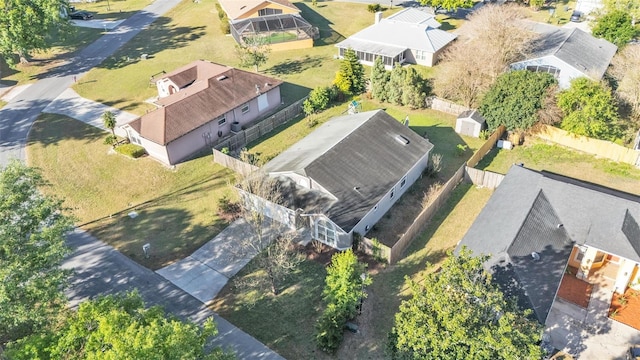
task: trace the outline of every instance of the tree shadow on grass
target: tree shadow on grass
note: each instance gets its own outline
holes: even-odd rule
[[[61,141],[72,140],[83,140],[86,145],[106,136],[107,132],[64,115],[43,113],[37,119],[34,123],[29,133],[27,140],[27,145],[34,145],[39,144],[43,146],[58,145]]]
[[[315,56],[311,57],[309,55],[305,55],[302,59],[289,59],[275,65],[270,68],[265,70],[265,73],[276,76],[282,75],[293,74],[297,74],[307,70],[311,68],[316,68],[322,64],[322,60],[319,56]]]
[[[332,28],[333,23],[324,17],[304,3],[299,2],[295,4],[301,11],[302,17],[319,29],[319,38],[314,40],[314,46],[321,46],[334,44],[345,39],[345,37]]]

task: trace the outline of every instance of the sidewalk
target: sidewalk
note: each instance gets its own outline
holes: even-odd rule
[[[255,250],[243,247],[242,243],[247,239],[255,236],[249,224],[243,219],[239,219],[230,225],[211,240],[186,258],[156,271],[160,275],[205,304],[212,301],[226,284],[228,280],[240,271],[256,254]],[[271,226],[265,226],[264,241],[270,241],[274,235],[275,228]]]

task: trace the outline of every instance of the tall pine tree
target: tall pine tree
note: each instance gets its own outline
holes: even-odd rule
[[[382,60],[382,57],[378,56],[375,60],[372,68],[371,75],[371,94],[373,98],[383,102],[387,100],[386,86],[389,81],[390,74],[386,71],[385,66]]]
[[[387,102],[398,105],[402,105],[402,91],[404,86],[405,78],[405,69],[397,62],[391,72],[389,81],[387,84],[386,88]]]
[[[364,67],[360,63],[355,51],[351,49],[346,49],[343,59],[340,64],[340,68],[335,77],[334,83],[343,94],[354,95],[361,94],[365,89],[365,84]]]

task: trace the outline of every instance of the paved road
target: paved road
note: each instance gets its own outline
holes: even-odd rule
[[[93,298],[99,294],[112,294],[133,289],[137,289],[148,305],[161,305],[168,311],[184,319],[189,319],[200,324],[209,317],[214,317],[220,334],[212,340],[209,345],[218,345],[236,352],[239,359],[283,360],[283,358],[252,337],[237,328],[205,307],[201,302],[172,284],[156,273],[139,265],[109,246],[81,230],[77,230],[68,236],[68,243],[75,251],[63,264],[63,268],[75,270],[71,281],[71,285],[67,292],[71,305],[75,306],[86,299]]]
[[[13,99],[0,110],[0,165],[7,164],[10,159],[15,158],[25,160],[24,148],[28,133],[34,121],[48,104],[72,84],[75,77],[80,78],[88,71],[99,64],[161,15],[178,4],[180,0],[157,0],[148,7],[132,16],[115,29],[106,34],[80,52],[66,63],[46,74],[47,78],[38,81]]]

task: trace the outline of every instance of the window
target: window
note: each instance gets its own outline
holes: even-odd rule
[[[527,70],[535,72],[545,72],[551,74],[556,78],[558,78],[560,71],[561,70],[557,68],[552,66],[544,65],[530,65],[526,67]]]
[[[318,240],[319,240],[328,244],[336,244],[336,234],[332,224],[325,220],[319,219],[316,223],[316,233]]]
[[[582,247],[578,247],[575,256],[575,261],[580,262],[582,262],[583,257],[586,250],[586,248]]]
[[[393,199],[395,195],[395,187],[393,188],[392,189],[390,193],[390,199]]]
[[[407,180],[406,176],[404,177],[403,177],[400,184],[401,188],[403,188],[406,184],[406,180]]]
[[[275,15],[284,13],[282,9],[278,9],[266,8],[264,9],[259,10],[259,16]]]
[[[225,124],[226,122],[226,117],[223,115],[222,117],[218,118],[218,126],[221,126]]]
[[[416,60],[427,60],[427,55],[426,51],[418,50],[416,50]]]
[[[598,251],[594,260],[594,263],[602,263],[604,260],[606,254],[602,252]]]
[[[373,209],[374,212],[377,211],[378,207],[378,205],[376,204]]]
[[[243,114],[245,114],[249,112],[249,104],[244,104],[241,108],[242,115]]]

